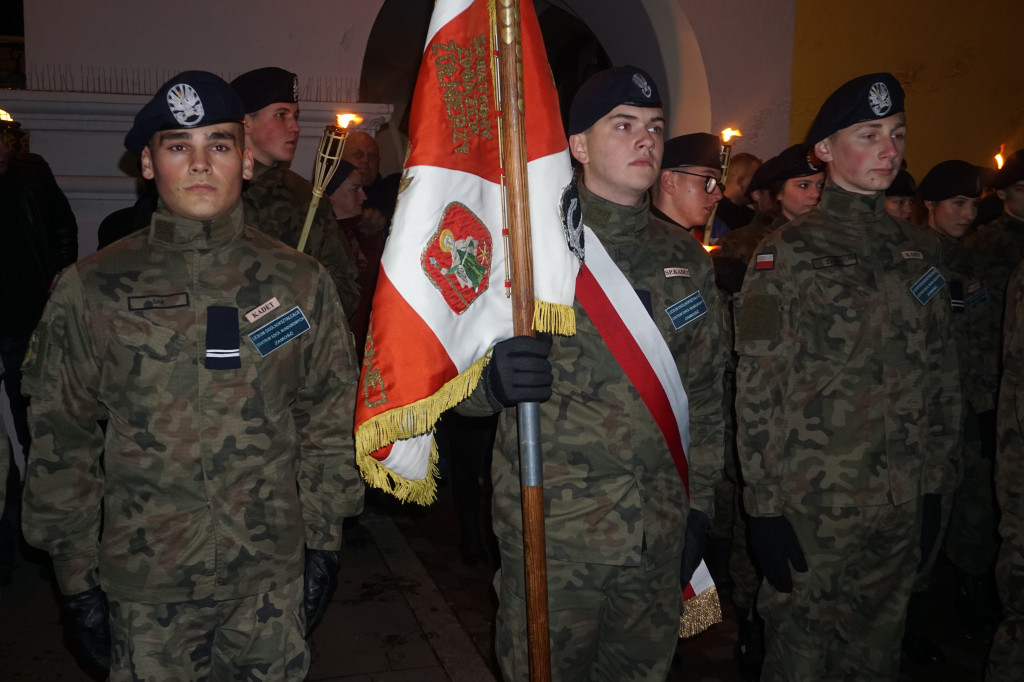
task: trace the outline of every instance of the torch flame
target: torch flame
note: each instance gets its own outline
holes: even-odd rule
[[[728,143],[732,136],[739,137],[743,134],[737,129],[735,130],[730,127],[723,130],[721,134],[723,142]]]
[[[1003,152],[1006,145],[1001,143],[999,153],[996,154],[994,158],[995,158],[997,169],[1002,169],[1004,162]]]
[[[347,128],[351,124],[357,124],[362,122],[362,117],[357,114],[339,114],[337,117],[337,123],[340,128]]]

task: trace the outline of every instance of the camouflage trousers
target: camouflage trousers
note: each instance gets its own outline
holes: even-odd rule
[[[547,559],[551,667],[553,682],[627,682],[633,680],[664,681],[677,643],[682,600],[679,582],[679,561],[671,561],[654,569],[577,563]],[[500,602],[496,618],[496,653],[505,682],[528,682],[529,672],[525,587],[522,550],[506,543],[500,543],[501,567],[494,581]]]
[[[995,502],[994,459],[994,437],[982,438],[978,428],[990,428],[988,420],[980,424],[976,417],[965,423],[962,469],[962,476],[952,500],[952,511],[946,541],[946,554],[955,567],[972,576],[980,576],[990,570],[999,548],[997,507]]]
[[[986,682],[1018,682],[1024,679],[1024,491],[1000,488],[999,499],[1002,514],[999,526],[1002,542],[996,563],[996,580],[1004,610],[1003,619],[994,636],[989,656]]]
[[[301,578],[276,590],[236,600],[216,601],[211,599],[169,604],[146,604],[110,599],[110,612],[113,658],[109,681],[136,682],[146,680],[165,682],[246,680],[250,681],[304,681],[310,664],[309,649],[304,637],[303,582]]]
[[[855,508],[825,508],[787,507],[782,514],[791,523],[805,555],[809,570],[803,573],[793,572],[793,592],[788,594],[778,592],[765,581],[758,592],[758,611],[765,621],[766,654],[761,681],[796,680],[844,680],[855,681],[896,680],[899,674],[900,646],[908,600],[917,571],[920,552],[920,503],[913,502],[902,505]]]

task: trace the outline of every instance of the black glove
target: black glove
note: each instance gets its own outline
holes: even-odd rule
[[[553,378],[552,368],[548,356],[552,343],[550,335],[543,334],[536,337],[516,336],[500,342],[494,346],[486,376],[485,389],[492,401],[506,407],[511,407],[523,402],[545,402],[551,397]]]
[[[806,572],[808,568],[805,557],[791,524],[783,516],[763,517],[752,517],[748,518],[749,542],[751,550],[766,580],[779,592],[788,593],[792,592],[793,586],[791,567],[798,572]]]
[[[922,515],[920,545],[921,554],[919,568],[923,567],[939,538],[941,522],[941,495],[934,493],[928,493],[923,496],[922,505]]]
[[[304,575],[304,597],[303,604],[306,621],[306,636],[323,616],[330,602],[338,583],[337,573],[340,566],[340,552],[327,550],[306,549],[306,563]]]
[[[111,637],[107,597],[99,585],[80,593],[64,597],[63,606],[65,621],[65,632],[71,650],[90,672],[107,678],[111,664]]]
[[[685,542],[681,560],[680,585],[684,588],[690,581],[701,561],[706,550],[708,542],[708,527],[709,521],[707,515],[691,507],[688,514],[685,536]]]

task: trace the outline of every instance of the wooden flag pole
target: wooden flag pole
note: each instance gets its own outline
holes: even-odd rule
[[[499,70],[498,86],[501,109],[502,154],[505,179],[505,215],[509,236],[514,334],[533,336],[534,301],[524,105],[520,0],[495,0]],[[531,682],[546,682],[551,679],[542,471],[539,432],[539,403],[518,404],[521,481],[530,676]]]

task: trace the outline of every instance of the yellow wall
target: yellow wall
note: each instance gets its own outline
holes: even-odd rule
[[[907,94],[908,138],[907,161],[909,170],[919,182],[931,167],[942,160],[958,158],[980,165],[994,166],[993,156],[1005,142],[1007,153],[1024,147],[1024,70],[1022,66],[1020,36],[1024,23],[1024,3],[1019,0],[854,0],[797,0],[796,25],[794,44],[790,134],[792,142],[802,141],[823,99],[844,81],[867,72],[890,71],[900,80]]]

